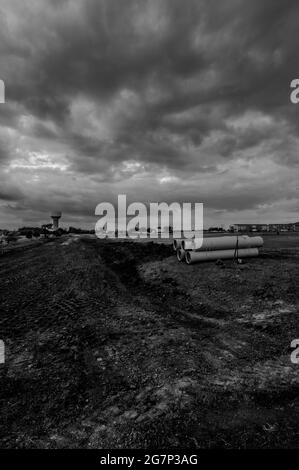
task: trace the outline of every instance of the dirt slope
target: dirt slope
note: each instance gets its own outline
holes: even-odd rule
[[[59,240],[19,253],[10,253],[0,259],[1,304],[0,337],[6,342],[6,364],[0,367],[1,447],[180,447],[298,447],[299,367],[290,362],[290,342],[299,336],[298,315],[298,252],[297,248],[269,251],[262,257],[237,268],[228,261],[223,267],[212,264],[189,266],[177,262],[169,246],[151,243],[109,242],[90,239]]]

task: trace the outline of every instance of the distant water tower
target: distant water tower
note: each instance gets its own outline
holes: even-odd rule
[[[53,230],[57,230],[59,227],[59,220],[61,217],[62,213],[59,211],[54,211],[51,213],[51,217],[53,221]]]

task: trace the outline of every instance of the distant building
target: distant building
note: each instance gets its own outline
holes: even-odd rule
[[[59,221],[62,215],[61,211],[52,211],[51,213],[51,217],[53,222],[52,227],[53,231],[54,231],[58,230],[59,226]]]
[[[276,224],[236,224],[230,225],[229,230],[231,232],[239,232],[243,233],[252,232],[282,232],[295,231],[299,231],[299,221],[298,223]]]
[[[295,231],[295,225],[297,224],[289,223],[287,224],[269,224],[269,231],[272,232],[278,232],[276,231],[282,232]]]
[[[209,227],[208,232],[225,232],[224,228],[222,227]]]
[[[230,226],[229,229],[232,232],[247,232],[256,231],[256,225],[248,224],[234,224]],[[253,229],[254,227],[254,231]]]

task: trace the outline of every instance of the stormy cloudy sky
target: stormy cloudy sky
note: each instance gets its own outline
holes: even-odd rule
[[[114,201],[118,193],[126,193],[130,201],[193,201],[205,203],[205,225],[255,221],[276,222],[299,221],[299,114],[299,107],[290,103],[290,81],[299,77],[298,39],[299,2],[294,0],[0,0],[0,77],[6,84],[6,104],[0,104],[0,228],[45,223],[52,208],[63,210],[64,224],[91,226],[95,223],[94,209],[100,201]]]

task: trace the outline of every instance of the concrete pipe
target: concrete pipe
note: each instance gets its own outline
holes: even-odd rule
[[[181,245],[184,250],[194,250],[194,239],[185,239],[187,240],[182,240]]]
[[[182,246],[185,250],[204,251],[226,250],[231,249],[235,249],[238,243],[238,249],[253,248],[263,247],[263,241],[262,237],[249,237],[248,235],[239,237],[235,236],[228,236],[205,238],[203,239],[202,244],[200,239],[186,240],[182,242]]]
[[[181,249],[182,244],[182,240],[180,239],[174,239],[173,242],[173,247],[174,251],[177,251],[180,247]]]
[[[215,260],[220,259],[233,259],[235,255],[235,250],[218,250],[214,251],[206,251],[202,252],[198,251],[187,251],[185,256],[186,262],[188,265],[195,263]],[[259,252],[258,248],[248,248],[246,249],[242,249],[238,250],[238,258],[258,257]]]
[[[185,250],[184,250],[181,248],[180,248],[175,252],[177,253],[177,257],[178,261],[182,262],[183,261],[185,260],[185,256],[186,254]]]

